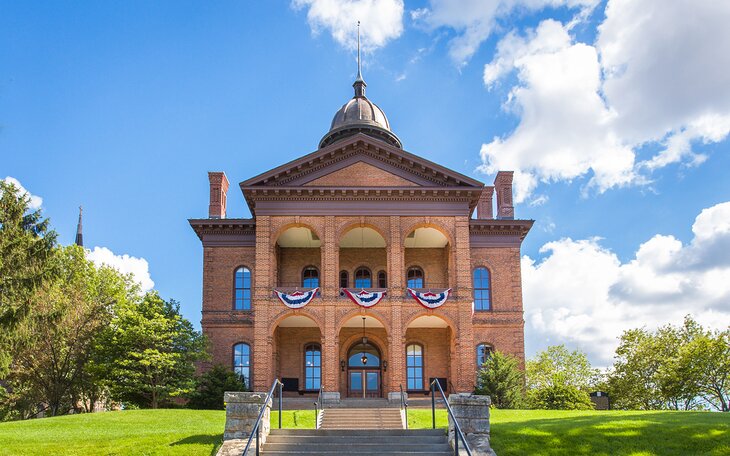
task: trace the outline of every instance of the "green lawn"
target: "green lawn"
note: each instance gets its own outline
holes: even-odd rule
[[[492,414],[492,445],[499,456],[522,455],[611,455],[630,456],[667,455],[730,455],[730,414],[677,412],[582,412],[494,410]],[[163,410],[140,410],[59,417],[18,422],[0,423],[0,454],[7,455],[170,455],[210,456],[214,454],[220,442],[225,418],[221,411]],[[313,428],[315,415],[312,410],[285,411],[282,420],[284,427]],[[411,428],[431,428],[430,410],[410,409],[409,424]],[[438,410],[437,426],[445,428],[447,420],[444,410]],[[278,426],[278,414],[272,413],[272,427]]]

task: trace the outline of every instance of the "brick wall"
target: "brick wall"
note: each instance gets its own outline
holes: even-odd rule
[[[418,266],[423,270],[425,279],[425,286],[441,286],[448,287],[449,281],[448,267],[449,247],[445,248],[405,248],[404,254],[405,258],[405,266],[404,277],[407,282],[406,271],[413,266]]]

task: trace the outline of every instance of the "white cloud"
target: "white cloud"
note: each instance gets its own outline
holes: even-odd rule
[[[128,254],[118,255],[114,254],[111,250],[105,247],[94,247],[94,249],[87,252],[87,257],[97,265],[106,265],[115,269],[124,274],[132,274],[134,280],[138,282],[143,292],[151,290],[155,285],[150,276],[148,261],[143,258],[139,258],[127,255]]]
[[[624,146],[611,128],[615,113],[607,107],[599,94],[601,83],[601,70],[596,49],[581,43],[573,43],[567,29],[560,22],[545,20],[525,38],[510,33],[500,43],[494,61],[485,67],[485,82],[490,85],[516,67],[520,83],[511,90],[507,107],[519,115],[521,120],[517,128],[505,138],[497,138],[481,147],[482,165],[479,170],[491,175],[500,170],[515,170],[515,202],[522,202],[532,193],[539,181],[548,182],[574,179],[592,171],[593,177],[589,185],[603,191],[614,186],[627,184],[635,180],[634,169],[635,155],[629,147]]]
[[[8,176],[2,180],[7,183],[11,183],[18,187],[21,193],[22,194],[26,194],[30,197],[29,208],[30,210],[34,210],[39,209],[42,205],[43,201],[40,196],[34,195],[27,191],[21,184],[18,179]]]
[[[677,162],[691,167],[701,164],[707,157],[692,150],[693,143],[711,144],[724,140],[730,132],[730,88],[725,76],[730,66],[730,53],[718,51],[730,48],[730,3],[705,0],[690,2],[655,0],[636,2],[625,0],[609,0],[595,45],[577,42],[570,34],[570,27],[549,19],[522,34],[512,31],[499,41],[495,58],[484,67],[484,83],[490,90],[515,71],[518,83],[510,89],[505,108],[519,116],[520,121],[515,130],[482,146],[482,171],[491,174],[500,169],[515,169],[516,202],[524,201],[540,182],[569,181],[578,177],[591,176],[586,189],[592,188],[600,192],[616,187],[650,182],[652,171]],[[647,158],[637,158],[637,151],[648,145],[660,151]]]
[[[404,8],[402,0],[292,0],[292,6],[296,9],[308,8],[307,17],[309,25],[315,34],[319,33],[324,29],[328,30],[339,44],[347,49],[352,50],[356,49],[357,43],[357,21],[361,21],[361,40],[363,50],[368,51],[384,46],[387,42],[400,36],[404,30],[402,21]]]
[[[540,252],[548,255],[539,262],[527,256],[522,259],[523,282],[528,352],[532,353],[551,344],[564,343],[586,350],[594,363],[605,366],[610,364],[619,337],[623,330],[644,326],[654,328],[667,323],[680,324],[684,315],[691,314],[702,323],[714,327],[727,326],[730,321],[730,261],[726,257],[730,247],[730,202],[725,202],[704,210],[698,215],[693,226],[694,239],[685,245],[673,236],[656,235],[640,246],[632,260],[623,264],[615,254],[601,246],[601,240],[596,238],[584,240],[564,239],[546,244]]]
[[[494,32],[499,20],[517,11],[525,10],[530,11],[538,11],[548,7],[552,8],[565,7],[578,10],[580,16],[585,16],[593,10],[599,0],[497,0],[493,1],[475,0],[430,0],[428,8],[415,9],[411,13],[411,17],[414,21],[422,23],[433,29],[444,27],[452,28],[457,32],[457,36],[452,39],[449,45],[449,52],[452,59],[460,66],[466,64],[481,44]]]

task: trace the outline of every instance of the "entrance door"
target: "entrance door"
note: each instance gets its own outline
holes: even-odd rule
[[[349,377],[348,396],[352,397],[373,398],[380,397],[380,370],[349,370]]]
[[[368,398],[381,397],[381,372],[380,353],[378,349],[373,345],[365,341],[351,347],[348,353],[348,396],[353,397]]]

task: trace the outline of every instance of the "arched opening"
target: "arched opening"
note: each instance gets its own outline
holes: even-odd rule
[[[284,395],[289,396],[309,395],[316,396],[319,391],[322,380],[322,373],[326,367],[323,362],[321,344],[322,340],[320,328],[312,318],[304,315],[290,315],[279,322],[273,333],[275,369],[275,377],[282,379]]]
[[[458,359],[455,352],[455,332],[447,321],[435,315],[422,315],[411,321],[407,326],[405,350],[401,355],[405,361],[407,390],[410,394],[428,393],[430,383],[437,379],[445,392],[452,390],[451,372],[456,372],[456,367],[452,365],[452,360]]]
[[[385,349],[387,337],[385,329],[380,321],[371,316],[356,315],[345,322],[340,330],[340,366],[341,370],[340,385],[341,395],[348,397],[365,398],[377,398],[383,396],[384,377],[387,373],[387,365]]]
[[[406,269],[407,287],[417,289],[444,289],[449,288],[449,271],[451,247],[448,238],[438,229],[431,227],[419,227],[410,232],[405,238],[404,245],[405,249],[404,258]]]
[[[318,287],[320,283],[321,257],[321,241],[315,232],[308,227],[301,226],[287,228],[278,237],[275,245],[276,265],[276,282],[277,289],[287,292],[292,292],[298,289],[306,289]]]
[[[387,271],[387,252],[385,238],[376,230],[367,226],[357,226],[350,229],[339,239],[339,262],[341,273],[341,278],[340,282],[341,288],[352,288],[359,290],[387,288],[379,286],[387,282],[376,275],[376,271]],[[341,279],[347,273],[351,279],[346,287],[341,286],[347,281]]]

